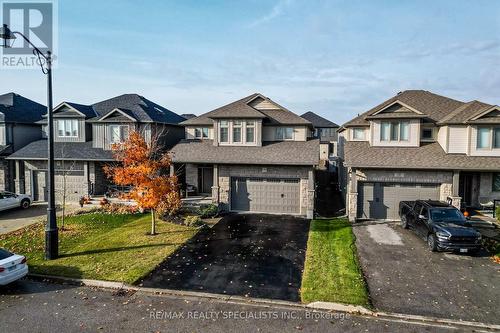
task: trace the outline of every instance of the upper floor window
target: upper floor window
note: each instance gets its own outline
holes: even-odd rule
[[[480,127],[477,131],[477,149],[496,149],[500,148],[500,127]]]
[[[291,127],[277,127],[276,130],[276,140],[293,140],[294,136],[294,129]]]
[[[409,141],[409,122],[381,122],[380,141]]]
[[[229,141],[229,122],[226,120],[221,120],[220,123],[220,142],[224,143],[228,143]]]
[[[122,143],[128,139],[129,131],[129,126],[127,125],[111,125],[109,126],[110,130],[110,139],[111,143]]]
[[[365,140],[365,129],[363,128],[353,128],[352,130],[352,134],[353,140]]]
[[[421,135],[421,140],[432,140],[434,139],[434,135],[433,130],[432,128],[422,128]]]
[[[60,119],[58,120],[57,121],[57,128],[58,132],[57,132],[59,137],[78,137],[78,120],[76,119]]]
[[[206,127],[202,128],[195,128],[195,138],[200,139],[205,139],[209,137],[209,129]]]
[[[236,143],[241,143],[242,141],[242,123],[240,120],[237,120],[233,121],[233,142]]]
[[[255,122],[253,121],[246,121],[246,137],[245,141],[248,143],[254,143],[255,141]]]

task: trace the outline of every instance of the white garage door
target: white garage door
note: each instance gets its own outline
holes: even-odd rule
[[[300,214],[300,183],[299,179],[256,178],[238,178],[231,178],[231,210],[236,211],[244,211],[291,214]]]
[[[396,183],[361,182],[358,190],[358,218],[379,219],[399,219],[399,201],[411,201],[420,199],[424,200],[428,199],[435,200],[439,200],[440,192],[440,188],[439,184]]]

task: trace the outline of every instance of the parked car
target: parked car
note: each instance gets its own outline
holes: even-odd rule
[[[4,249],[0,249],[0,285],[6,285],[12,282],[22,278],[27,275],[28,271],[28,267],[26,257],[12,253]]]
[[[0,211],[20,207],[25,209],[30,206],[32,201],[31,197],[25,194],[17,194],[10,192],[4,191],[0,191]]]
[[[399,205],[399,212],[402,227],[406,229],[411,228],[421,237],[426,240],[429,248],[433,252],[438,250],[451,251],[458,251],[462,253],[475,252],[481,248],[482,235],[472,227],[470,223],[458,209],[448,204],[439,201],[425,200],[418,200],[416,201],[401,201]]]

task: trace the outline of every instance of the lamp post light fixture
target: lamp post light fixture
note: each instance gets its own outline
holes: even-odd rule
[[[53,110],[52,75],[52,61],[53,59],[51,51],[47,51],[45,54],[39,49],[25,36],[21,33],[16,31],[11,31],[5,23],[0,29],[0,37],[3,41],[2,46],[7,49],[13,45],[9,44],[16,39],[16,35],[24,39],[33,49],[33,53],[37,58],[42,71],[47,77],[47,108],[48,130],[48,196],[47,221],[45,231],[45,258],[48,260],[56,259],[58,256],[58,232],[55,207],[54,166],[54,130],[52,108]]]

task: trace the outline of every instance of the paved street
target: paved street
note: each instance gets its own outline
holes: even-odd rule
[[[500,266],[492,262],[486,253],[482,252],[475,256],[439,252],[433,253],[429,251],[424,240],[420,239],[413,231],[403,229],[396,223],[368,223],[356,223],[353,227],[360,259],[368,285],[373,305],[380,311],[385,311],[465,320],[496,324],[500,323],[498,312],[500,305]]]
[[[335,332],[450,332],[455,330],[437,325],[411,324],[368,317],[360,317],[343,314],[313,312],[304,310],[235,304],[229,304],[223,301],[169,296],[153,296],[139,293],[131,294],[100,290],[92,288],[42,283],[24,280],[0,289],[0,315],[2,332],[171,332]]]

